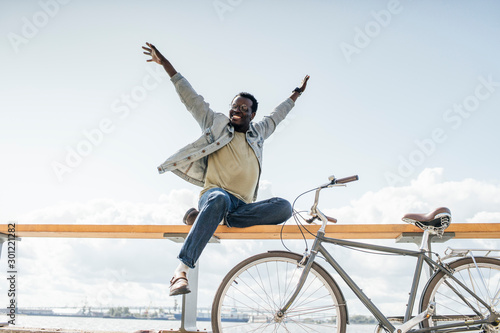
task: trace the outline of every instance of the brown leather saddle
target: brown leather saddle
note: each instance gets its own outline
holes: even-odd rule
[[[440,207],[426,214],[420,214],[410,213],[403,216],[402,221],[413,224],[417,226],[423,230],[427,230],[434,231],[440,234],[450,225],[451,221],[451,210],[445,207]]]

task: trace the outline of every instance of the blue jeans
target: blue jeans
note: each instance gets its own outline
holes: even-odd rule
[[[248,204],[231,194],[220,188],[213,188],[204,193],[200,198],[198,206],[199,213],[182,247],[178,258],[186,265],[191,268],[194,268],[197,261],[206,245],[216,230],[222,220],[225,219],[228,226],[242,228],[257,225],[274,225],[282,223],[292,216],[292,209],[290,204],[287,200],[280,198],[272,198],[270,199]]]

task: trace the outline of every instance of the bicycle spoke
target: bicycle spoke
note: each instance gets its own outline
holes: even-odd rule
[[[256,312],[260,312],[263,310],[259,307],[254,308],[256,307],[245,306],[246,304],[236,298],[229,295],[225,296],[229,299],[234,301],[235,302],[242,304],[243,306],[237,308],[241,309],[245,309],[252,310]],[[271,310],[272,309],[267,309],[267,312],[270,312]],[[247,296],[248,300],[252,300],[251,298]],[[258,303],[255,304],[259,305]]]
[[[474,257],[475,256],[471,256],[474,262],[476,270],[474,271],[478,272],[479,278],[483,285],[485,293],[486,293],[487,299],[486,303],[489,304],[491,304],[491,296],[483,275],[481,268],[480,270]],[[472,272],[468,273],[471,274],[472,274]],[[471,271],[470,269],[469,271]],[[472,281],[472,278],[471,279]]]
[[[298,309],[295,311],[291,311],[287,312],[287,318],[291,318],[295,316],[299,316],[306,315],[312,313],[317,313],[323,311],[333,310],[336,307],[332,306],[325,307],[327,306],[323,307],[313,308],[308,309],[306,308]],[[296,315],[292,315],[293,313],[297,313]]]
[[[269,296],[266,291],[264,285],[258,281],[257,280],[251,273],[252,272],[247,272],[263,293],[265,297],[265,300],[260,293],[255,292],[256,295],[266,303],[269,307],[269,309],[272,309],[274,305],[268,302],[273,302],[272,299],[269,298]],[[244,281],[246,280],[240,280],[244,283],[252,290],[254,289]],[[257,268],[257,272],[258,274],[258,270]]]
[[[259,281],[255,280],[258,284],[260,288],[261,287],[264,294],[266,297],[268,305],[269,303],[270,308],[272,308],[276,306],[272,297],[270,297],[267,291],[264,283],[263,283],[259,268],[259,266],[255,266],[256,272],[258,276],[258,280]]]
[[[325,297],[327,297],[330,295],[324,295],[314,299],[312,299],[310,298],[316,294],[316,293],[321,291],[321,286],[318,286],[316,290],[312,293],[307,296],[309,297],[302,297],[302,302],[300,303],[298,303],[294,306],[297,307],[302,306],[302,305],[316,301],[317,301]],[[301,297],[303,295],[302,293]],[[299,299],[301,299],[300,296]],[[306,302],[308,303],[305,303]]]
[[[458,305],[462,305],[462,302],[459,301],[461,300],[473,311],[478,315],[481,315],[481,312],[477,310],[476,309],[467,299],[464,295],[451,285],[450,281],[444,281],[444,282],[454,293],[459,299],[459,300],[450,297],[442,293],[439,294],[446,298],[447,298],[452,302],[456,303]],[[477,299],[476,302],[477,304]]]
[[[464,274],[466,274],[468,279],[469,282],[470,280],[470,287],[473,292],[479,296],[480,296],[483,298],[484,298],[483,291],[480,287],[479,289],[476,282],[475,284],[475,279],[472,274],[472,270],[470,269],[466,269]],[[480,306],[480,302],[479,304],[478,300],[473,300],[478,304],[476,304],[478,309]],[[462,281],[467,281],[466,279],[462,279]],[[489,300],[487,301],[488,305],[490,303]],[[460,271],[460,276],[462,276],[462,274]]]

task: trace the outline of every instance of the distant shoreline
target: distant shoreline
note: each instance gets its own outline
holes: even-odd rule
[[[180,313],[168,313],[166,317],[146,317],[126,316],[120,317],[116,316],[100,315],[72,314],[53,313],[47,312],[53,310],[48,310],[37,312],[37,310],[25,310],[23,309],[16,313],[19,315],[33,316],[54,317],[67,317],[90,318],[119,319],[151,320],[163,320],[165,321],[180,320]],[[358,315],[354,315],[349,318],[350,324],[365,325],[363,324],[370,325],[377,324],[376,319],[370,316]],[[210,321],[210,316],[200,316],[202,317],[197,317],[197,321]]]

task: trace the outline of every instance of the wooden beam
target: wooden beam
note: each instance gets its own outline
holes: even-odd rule
[[[117,238],[140,239],[162,239],[171,235],[186,235],[192,227],[184,225],[127,225],[51,224],[16,224],[15,231],[16,237],[43,237],[76,238]],[[225,226],[219,226],[213,236],[222,239],[280,239],[280,233],[286,239],[301,239],[303,234],[306,238],[313,238],[320,225],[307,225],[302,231],[297,225],[273,226],[255,226],[247,228],[229,228]],[[326,236],[342,239],[395,239],[405,232],[421,232],[421,230],[413,225],[400,223],[401,224],[342,224],[328,225],[326,229]],[[461,239],[480,238],[500,238],[500,223],[452,223],[446,231],[455,233],[455,238]],[[0,224],[0,233],[8,234],[8,224]]]

